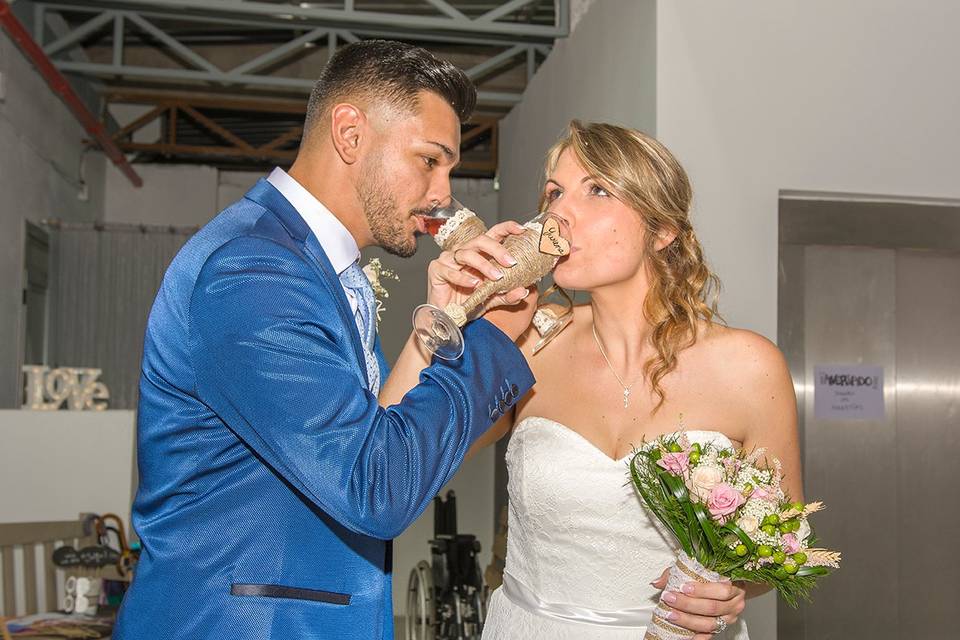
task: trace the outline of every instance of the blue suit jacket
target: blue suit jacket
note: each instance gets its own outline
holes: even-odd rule
[[[401,403],[383,410],[368,390],[361,342],[345,293],[319,243],[295,209],[264,179],[241,200],[221,213],[184,246],[167,271],[148,321],[143,356],[138,423],[139,484],[132,520],[144,547],[134,580],[123,602],[114,636],[117,640],[230,638],[251,640],[392,638],[390,540],[412,523],[457,469],[471,443],[534,384],[521,353],[504,334],[483,319],[465,327],[466,351],[459,361],[433,363]]]

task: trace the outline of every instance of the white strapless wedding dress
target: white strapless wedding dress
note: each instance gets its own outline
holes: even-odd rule
[[[561,424],[545,418],[531,417],[516,425],[506,455],[509,478],[509,511],[504,585],[492,593],[482,640],[641,640],[661,592],[650,585],[675,559],[675,544],[643,507],[627,476],[629,456],[615,461],[578,434]],[[722,433],[706,431],[686,431],[691,442],[731,444]],[[746,627],[742,621],[730,626],[720,639],[748,640]]]

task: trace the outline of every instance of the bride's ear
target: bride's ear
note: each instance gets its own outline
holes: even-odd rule
[[[656,232],[656,240],[654,244],[655,250],[659,252],[674,242],[678,234],[676,230],[666,228],[662,228]]]

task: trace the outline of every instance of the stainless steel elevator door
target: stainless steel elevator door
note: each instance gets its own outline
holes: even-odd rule
[[[897,434],[899,511],[897,520],[898,558],[899,627],[901,638],[960,638],[960,495],[960,317],[960,255],[901,250],[897,252],[897,322],[896,345],[897,379]]]
[[[960,552],[955,548],[960,534],[960,377],[960,254],[898,249],[828,246],[793,247],[803,255],[783,262],[784,269],[802,269],[804,273],[784,273],[782,295],[791,295],[790,286],[799,287],[804,302],[797,310],[802,349],[792,349],[803,362],[795,372],[799,380],[807,499],[823,499],[828,509],[812,518],[823,545],[843,551],[842,567],[814,592],[814,604],[804,606],[798,615],[788,613],[780,627],[780,640],[875,639],[925,640],[960,637]],[[816,419],[814,408],[814,372],[816,365],[858,365],[878,365],[884,369],[884,419]]]

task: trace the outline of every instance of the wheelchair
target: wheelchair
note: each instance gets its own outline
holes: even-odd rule
[[[480,638],[485,616],[486,593],[478,561],[481,545],[474,535],[457,533],[456,498],[452,489],[444,498],[434,497],[434,539],[430,540],[431,562],[421,561],[411,572],[408,586],[406,606],[406,640],[475,640]]]

